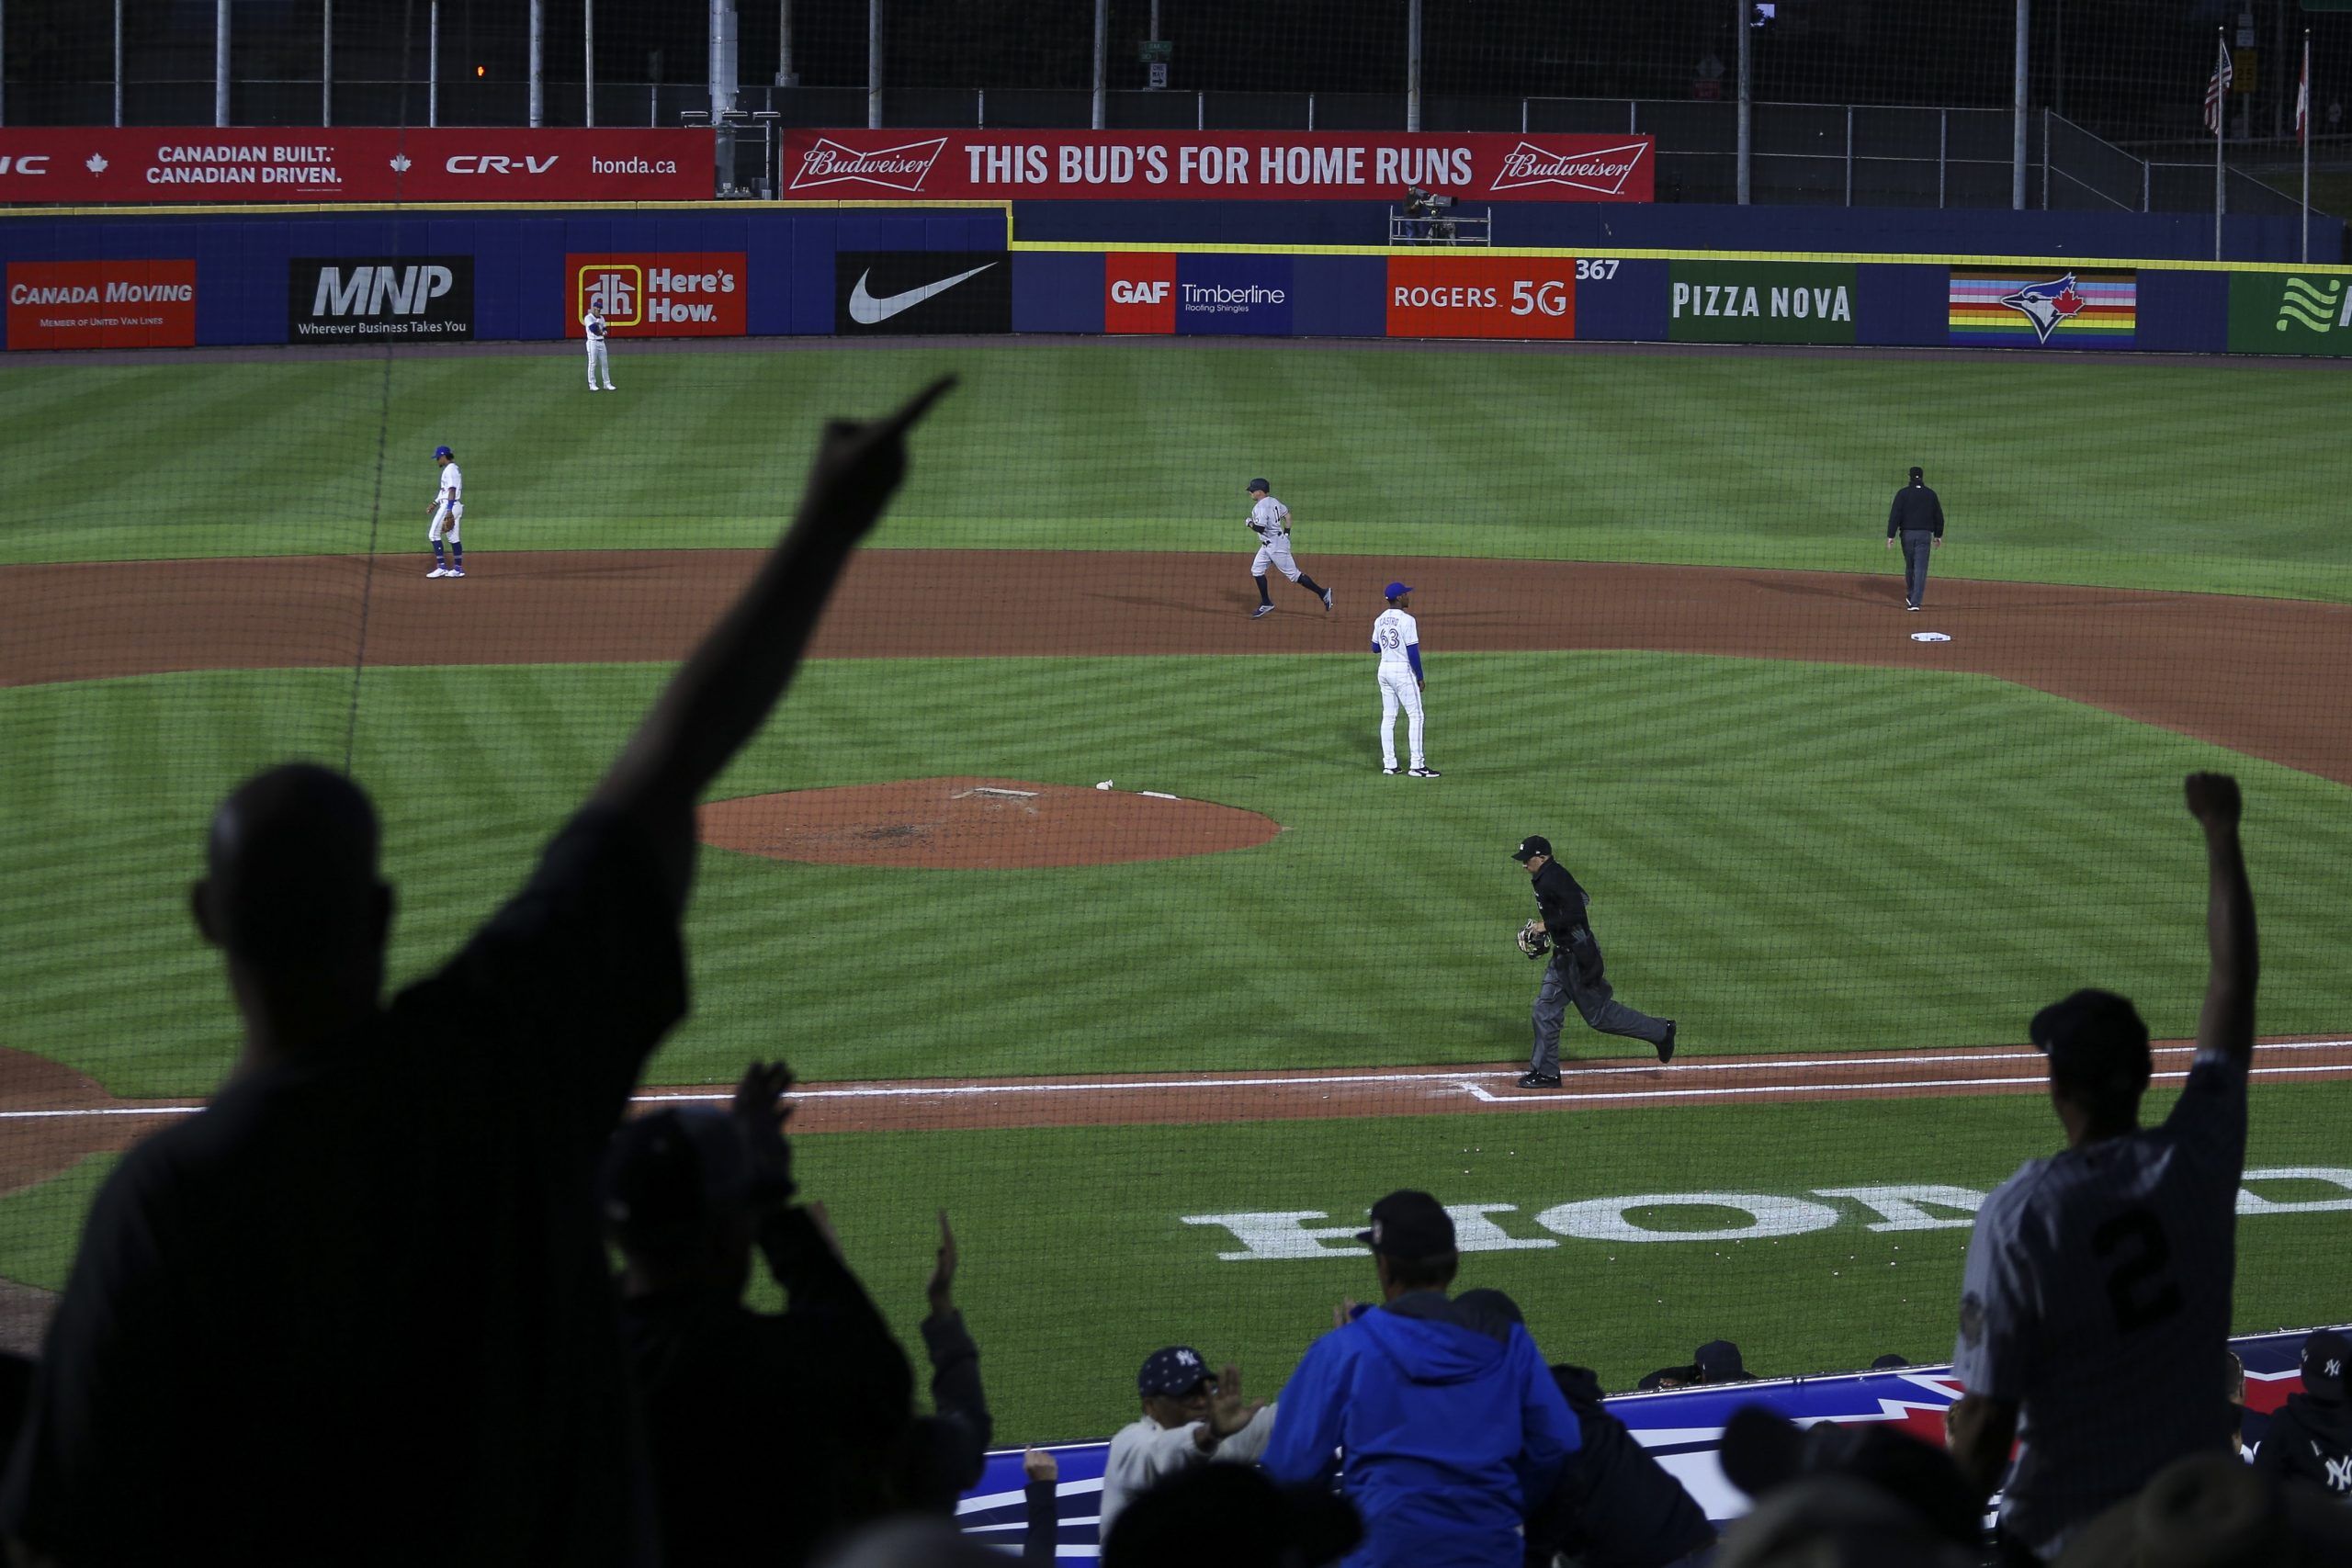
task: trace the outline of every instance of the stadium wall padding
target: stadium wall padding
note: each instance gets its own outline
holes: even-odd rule
[[[854,328],[837,315],[836,258],[845,253],[1006,252],[1006,220],[1001,209],[773,209],[729,207],[684,210],[465,211],[378,214],[17,217],[0,221],[0,263],[191,259],[197,266],[196,343],[205,346],[288,343],[289,263],[298,258],[472,257],[474,338],[488,341],[561,340],[576,311],[567,294],[565,256],[742,254],[742,330],[752,336],[822,335]],[[1615,342],[1792,343],[1923,347],[1977,344],[2062,353],[2073,349],[2334,355],[2352,352],[2352,311],[2331,324],[2288,317],[2276,298],[2289,268],[2083,265],[2077,297],[2073,263],[2046,255],[2032,263],[1969,262],[1984,246],[1934,262],[1733,251],[1740,234],[1715,233],[1716,244],[1670,256],[1610,257],[1607,245],[1559,250],[1550,270],[1575,265],[1573,336]],[[1509,310],[1511,269],[1535,264],[1474,247],[1349,254],[1200,247],[1167,254],[1144,240],[1124,239],[1098,249],[1012,249],[1010,328],[1023,333],[1099,334],[1113,321],[1129,330],[1306,337],[1545,335]],[[1105,310],[1110,291],[1156,264],[1177,286],[1280,291],[1273,303],[1167,312],[1141,329],[1134,310]],[[1484,280],[1486,301],[1454,312],[1403,312],[1393,295],[1392,263],[1418,269],[1400,276]],[[2037,339],[2032,310],[1981,308],[1966,320],[1966,287],[1987,298],[2064,297]],[[1542,209],[1570,222],[1616,227],[1652,209]],[[1240,203],[1249,231],[1255,242],[1283,210]],[[1066,204],[1155,217],[1177,203]],[[2352,271],[2317,265],[2303,271],[2333,282]],[[1979,226],[2010,215],[1953,214]],[[1777,209],[1786,231],[1805,215]]]

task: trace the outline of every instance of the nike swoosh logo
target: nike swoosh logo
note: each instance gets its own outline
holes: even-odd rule
[[[999,264],[990,263],[930,284],[894,295],[877,299],[867,291],[866,283],[871,269],[862,274],[854,288],[848,305],[850,318],[862,324],[876,324],[900,313]]]

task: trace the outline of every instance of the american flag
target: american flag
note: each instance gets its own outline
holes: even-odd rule
[[[2233,81],[2233,69],[2229,51],[2224,41],[2220,43],[2217,65],[2205,92],[2203,121],[2208,132],[2219,136],[2222,130],[2224,99]]]

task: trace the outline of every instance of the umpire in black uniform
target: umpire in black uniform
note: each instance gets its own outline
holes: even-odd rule
[[[1887,527],[1887,547],[1894,548],[1899,533],[1905,569],[1907,611],[1917,611],[1922,607],[1930,552],[1943,542],[1944,520],[1937,492],[1924,484],[1922,468],[1914,465],[1909,470],[1909,481],[1893,499]]]
[[[1529,1071],[1517,1083],[1522,1089],[1556,1088],[1560,1083],[1558,1042],[1566,1005],[1571,1001],[1586,1022],[1598,1032],[1641,1039],[1653,1044],[1661,1064],[1670,1061],[1675,1051],[1676,1021],[1650,1017],[1615,1000],[1605,976],[1602,953],[1586,918],[1589,897],[1570,874],[1554,859],[1548,839],[1529,835],[1512,855],[1529,871],[1544,926],[1551,938],[1552,954],[1532,1009],[1533,1044]]]

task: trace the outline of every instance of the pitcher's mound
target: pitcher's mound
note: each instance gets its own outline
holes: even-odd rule
[[[1178,858],[1252,847],[1267,842],[1282,830],[1279,824],[1258,813],[1203,801],[995,778],[949,777],[765,795],[711,803],[699,812],[699,835],[705,844],[774,859],[812,863],[900,866],[910,869],[1006,869],[1094,865]]]

